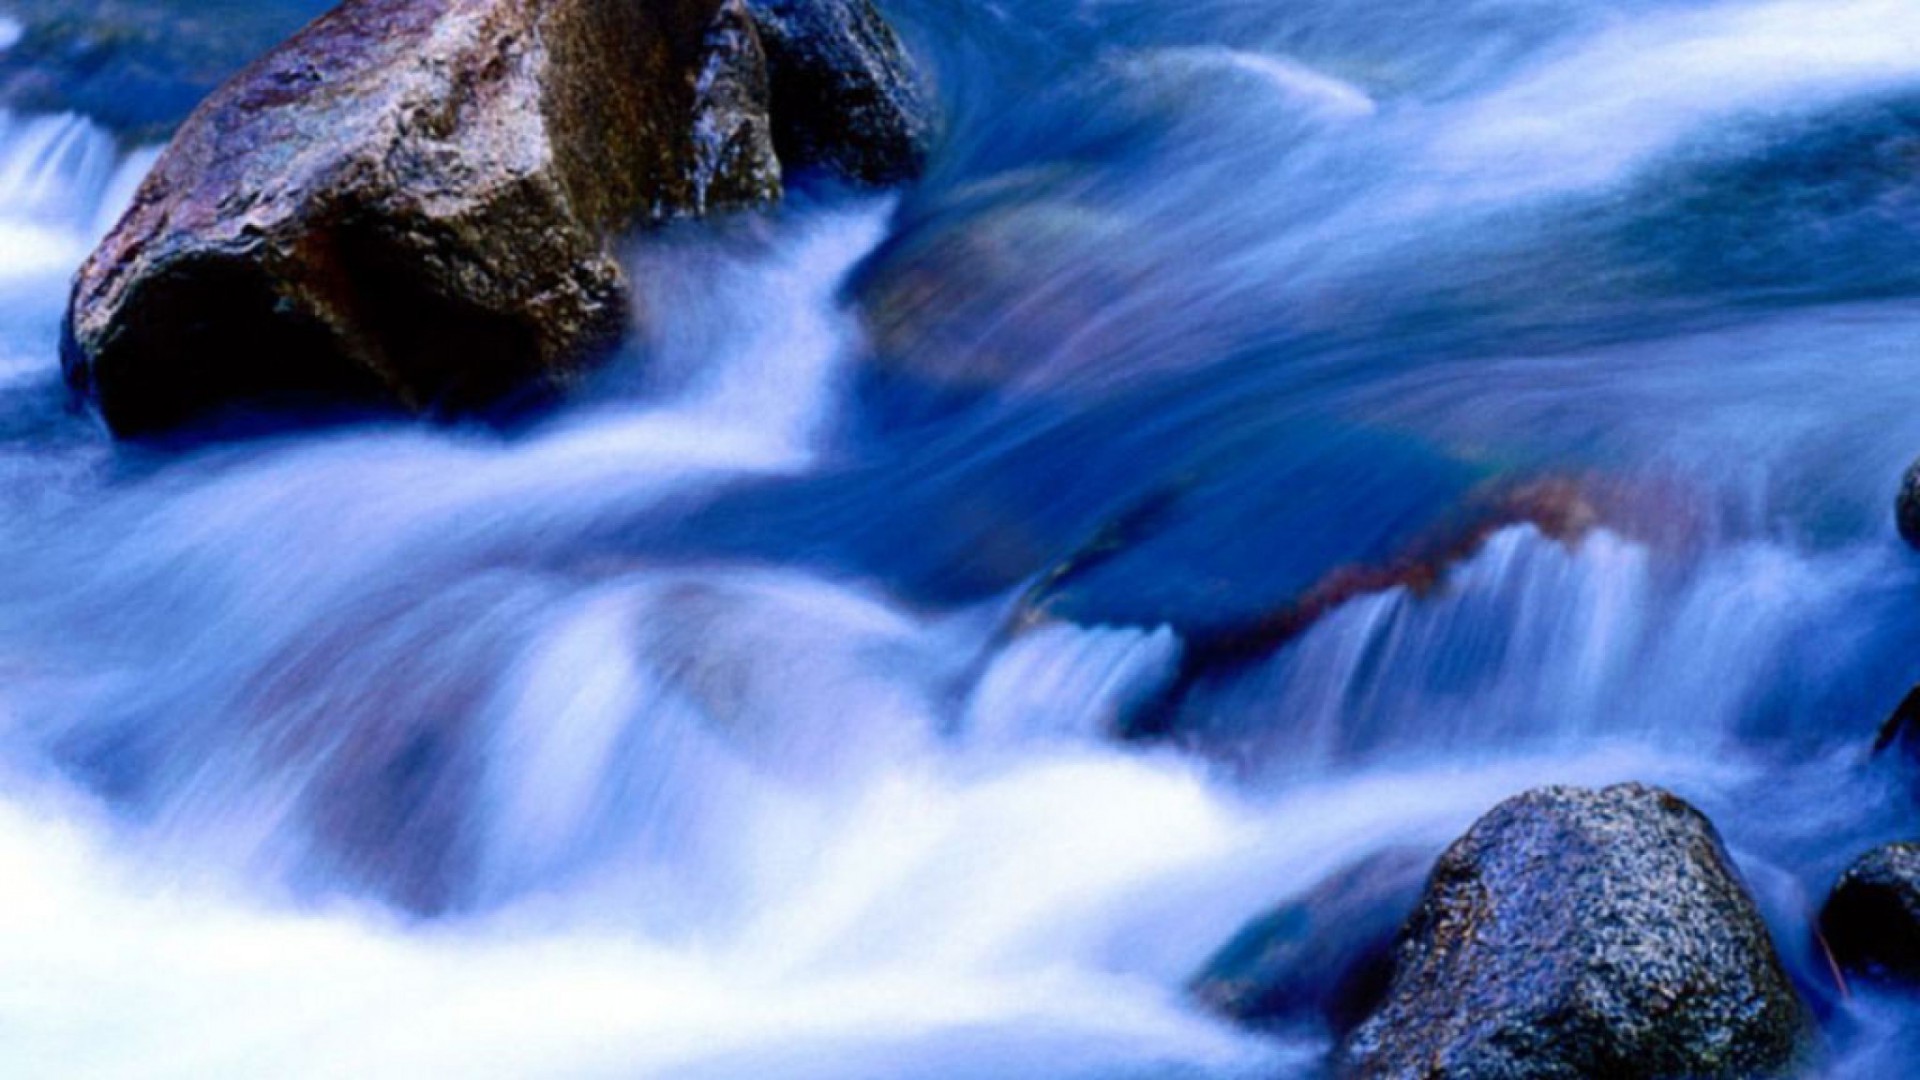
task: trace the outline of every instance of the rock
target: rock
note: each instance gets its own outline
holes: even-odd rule
[[[792,167],[819,169],[860,185],[885,186],[916,178],[924,168],[935,126],[929,100],[895,33],[870,0],[748,0],[766,54],[776,108],[773,137],[780,159]]]
[[[1897,527],[1902,538],[1912,547],[1920,550],[1920,461],[1916,461],[1904,474],[1895,506]]]
[[[627,230],[675,217],[757,206],[781,197],[783,164],[775,152],[776,131],[807,131],[794,160],[877,182],[906,176],[921,163],[892,138],[909,127],[881,104],[909,96],[913,85],[897,43],[868,5],[804,15],[770,4],[766,16],[783,50],[772,68],[743,0],[531,0],[349,0],[220,89],[181,127],[122,221],[79,273],[62,354],[69,382],[121,435],[151,434],[230,406],[277,409],[347,406],[465,411],[516,393],[561,388],[620,338],[630,324],[630,289],[612,247]],[[776,77],[797,99],[777,115],[770,101]],[[818,109],[855,109],[844,124]]]
[[[609,0],[349,0],[221,89],[187,121],[140,190],[128,215],[80,271],[62,361],[75,388],[95,397],[108,424],[123,435],[155,431],[230,402],[294,404],[312,400],[472,407],[536,379],[559,383],[618,338],[627,322],[628,287],[609,243],[624,228],[678,213],[775,199],[778,165],[764,136],[761,55],[739,0],[685,0],[641,5]]]
[[[0,106],[24,112],[78,112],[134,143],[162,140],[213,88],[327,8],[327,0],[11,0],[6,12],[22,21],[19,40],[0,52]]]
[[[1920,843],[1896,843],[1874,850],[1852,864],[1835,887],[1821,915],[1821,931],[1835,959],[1844,970],[1875,980],[1920,984]]]
[[[1189,988],[1195,997],[1217,1013],[1254,1026],[1281,1027],[1299,1023],[1317,1024],[1339,1034],[1353,1029],[1378,1003],[1389,981],[1396,932],[1419,901],[1432,860],[1430,853],[1401,848],[1386,850],[1347,867],[1299,897],[1246,927],[1206,964]]]
[[[1908,691],[1880,728],[1873,749],[1875,755],[1880,755],[1897,744],[1902,754],[1910,759],[1920,760],[1920,686],[1916,686]]]
[[[1812,1036],[1811,1018],[1793,990],[1760,916],[1707,818],[1672,794],[1634,784],[1598,791],[1551,787],[1510,799],[1481,820],[1439,860],[1420,906],[1403,930],[1386,1003],[1341,1047],[1338,1072],[1349,1077],[1556,1078],[1752,1077],[1784,1074],[1805,1061]]]

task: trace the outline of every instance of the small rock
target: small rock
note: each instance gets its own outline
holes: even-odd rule
[[[1420,906],[1403,931],[1387,1001],[1342,1047],[1337,1069],[1343,1076],[1375,1078],[1746,1078],[1787,1074],[1805,1062],[1813,1032],[1810,1016],[1789,982],[1764,924],[1710,822],[1671,793],[1627,784],[1600,791],[1550,787],[1510,799],[1481,820],[1439,860]]]
[[[1904,474],[1895,506],[1898,530],[1902,538],[1912,547],[1920,550],[1920,461],[1916,461]]]
[[[1835,887],[1821,915],[1821,931],[1836,961],[1848,972],[1883,981],[1920,984],[1920,843],[1894,843],[1869,852],[1848,869]]]

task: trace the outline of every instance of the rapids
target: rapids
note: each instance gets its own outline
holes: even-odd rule
[[[79,116],[0,116],[0,1022],[0,1071],[42,1076],[1238,1077],[1313,1076],[1324,1036],[1248,1034],[1199,1011],[1183,985],[1244,922],[1374,850],[1441,847],[1502,798],[1545,782],[1660,782],[1700,805],[1724,833],[1828,1033],[1827,1076],[1898,1076],[1913,1052],[1914,1004],[1833,990],[1807,922],[1839,868],[1871,843],[1911,835],[1910,777],[1866,754],[1876,725],[1920,675],[1920,562],[1895,536],[1888,501],[1920,438],[1910,354],[1920,334],[1920,7],[1907,0],[894,0],[886,6],[936,77],[949,126],[925,182],[884,198],[808,189],[777,215],[636,238],[631,253],[650,327],[605,375],[558,409],[434,427],[372,420],[120,447],[67,402],[56,354],[67,280],[154,158]],[[1523,524],[1501,529],[1430,589],[1392,587],[1352,598],[1260,656],[1208,666],[1197,644],[1214,623],[1262,610],[1339,566],[1389,556],[1489,477],[1604,476],[1639,508],[1568,543]],[[1075,584],[1080,621],[1034,624],[1019,607],[1050,567],[1143,503],[1158,506],[1145,533]],[[901,275],[936,285],[926,311],[887,307]]]

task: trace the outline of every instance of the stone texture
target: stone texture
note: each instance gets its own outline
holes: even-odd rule
[[[629,291],[609,243],[624,228],[683,212],[776,198],[771,148],[739,110],[764,108],[755,74],[764,61],[736,0],[677,0],[639,5],[612,0],[350,0],[226,85],[186,122],[143,186],[127,216],[79,273],[63,356],[70,383],[93,397],[118,433],[152,432],[229,402],[299,404],[308,399],[462,408],[489,401],[532,380],[562,381],[624,330]],[[694,138],[696,130],[727,133],[717,143]]]
[[[913,179],[923,169],[936,125],[927,94],[891,26],[869,0],[749,0],[768,57],[775,111],[773,136],[781,159],[794,167],[814,168],[860,185],[885,186]]]
[[[1387,1002],[1345,1043],[1337,1065],[1341,1076],[1376,1078],[1743,1078],[1788,1074],[1805,1061],[1812,1029],[1806,1009],[1793,992],[1764,924],[1709,821],[1672,794],[1635,784],[1598,791],[1551,787],[1520,796],[1491,811],[1442,857],[1401,940]]]

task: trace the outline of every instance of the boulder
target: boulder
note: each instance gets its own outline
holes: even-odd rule
[[[1838,881],[1820,917],[1822,933],[1837,963],[1846,971],[1877,981],[1920,983],[1920,843],[1895,843],[1874,850],[1856,861]]]
[[[894,185],[918,176],[925,164],[935,126],[930,102],[892,27],[869,0],[748,0],[767,58],[775,108],[773,138],[780,159],[794,166],[818,169],[861,186]]]
[[[1671,793],[1625,784],[1600,791],[1551,787],[1510,799],[1481,820],[1437,863],[1420,905],[1402,932],[1387,1000],[1340,1049],[1337,1072],[1348,1077],[1464,1078],[1742,1078],[1787,1074],[1805,1062],[1814,1030],[1807,1009],[1795,995],[1759,913],[1708,819]]]
[[[117,433],[149,433],[226,402],[397,401],[409,407],[477,405],[535,378],[560,379],[619,336],[626,322],[628,287],[608,242],[623,228],[677,211],[755,203],[779,194],[771,144],[749,149],[756,120],[738,109],[764,63],[737,0],[630,4],[609,0],[350,0],[226,85],[187,121],[138,193],[131,211],[79,272],[62,359],[72,385],[92,397]],[[701,127],[738,137],[696,139]]]
[[[672,218],[763,205],[782,196],[768,61],[743,0],[348,0],[215,92],[182,126],[119,225],[80,271],[62,349],[68,381],[121,435],[151,434],[232,406],[276,409],[350,406],[467,411],[515,393],[561,388],[619,340],[635,315],[615,245],[628,230]],[[811,54],[785,56],[780,71],[846,59],[849,51],[821,45]],[[851,158],[814,118],[821,137],[807,147],[830,169]],[[898,44],[860,23],[865,60]],[[893,68],[904,85],[905,57],[891,52]]]
[[[1430,852],[1393,847],[1346,867],[1297,898],[1249,924],[1206,964],[1189,988],[1194,996],[1214,1012],[1251,1026],[1280,1028],[1304,1024],[1342,1033],[1351,1030],[1373,1009],[1386,989],[1397,931],[1417,904],[1432,861]]]

